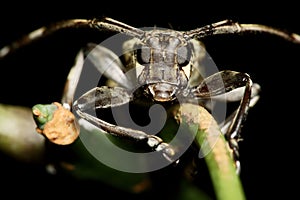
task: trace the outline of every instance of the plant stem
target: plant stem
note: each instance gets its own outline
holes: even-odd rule
[[[241,200],[245,199],[244,193],[240,179],[236,171],[234,162],[231,156],[229,148],[224,136],[221,132],[217,123],[214,119],[212,115],[204,108],[198,105],[188,104],[182,104],[177,114],[177,118],[183,123],[187,124],[191,132],[196,133],[195,138],[196,142],[201,148],[201,153],[199,153],[199,158],[204,158],[209,170],[210,175],[214,188],[216,196],[218,200]]]
[[[37,133],[35,129],[36,125],[32,117],[32,113],[30,108],[19,106],[12,105],[0,104],[0,151],[14,158],[23,162],[32,163],[39,163],[43,161],[45,152],[45,138],[41,135]]]

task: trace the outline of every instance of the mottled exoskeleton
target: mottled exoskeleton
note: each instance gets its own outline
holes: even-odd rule
[[[201,82],[203,78],[200,74],[204,74],[203,68],[201,66],[201,62],[206,53],[203,45],[200,41],[192,40],[187,41],[182,33],[171,30],[154,30],[146,32],[144,37],[140,40],[133,38],[123,43],[124,57],[127,69],[135,68],[138,79],[138,83],[143,86],[147,86],[146,91],[156,101],[161,102],[174,100],[178,96],[190,92],[186,89],[195,86]]]

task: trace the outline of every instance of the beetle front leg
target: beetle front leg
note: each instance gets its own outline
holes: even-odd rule
[[[251,92],[252,82],[248,74],[243,74],[244,77],[240,83],[245,85],[244,94],[240,102],[240,104],[226,133],[225,132],[225,136],[228,142],[230,147],[233,151],[233,157],[236,162],[237,172],[238,174],[240,171],[239,152],[239,148],[238,143],[241,138],[240,133],[243,121],[244,121],[248,113],[250,101],[251,99]]]
[[[232,156],[235,161],[237,169],[237,173],[239,173],[240,169],[238,141],[241,139],[240,132],[242,124],[246,117],[248,112],[251,98],[252,86],[252,81],[249,75],[245,73],[238,72],[227,70],[226,70],[216,73],[204,79],[202,83],[197,87],[193,91],[193,95],[199,98],[204,99],[210,98],[213,99],[224,99],[222,100],[230,99],[231,101],[235,100],[240,99],[240,104],[236,111],[235,111],[229,126],[224,134],[228,142],[229,146],[232,151]],[[232,97],[230,96],[226,97],[228,93],[244,87],[243,94],[240,98],[239,95]]]
[[[97,127],[103,130],[107,133],[118,137],[131,139],[138,142],[144,142],[154,151],[161,151],[164,157],[170,162],[174,162],[175,151],[168,143],[164,143],[162,139],[154,135],[149,135],[142,131],[120,126],[115,125],[107,122],[93,115],[89,112],[95,112],[95,109],[107,108],[111,108],[123,105],[130,102],[132,100],[132,96],[128,94],[124,88],[120,87],[113,87],[103,86],[94,88],[89,91],[76,100],[73,105],[73,109],[79,116]]]
[[[259,95],[260,89],[260,85],[254,82],[251,88],[251,96],[249,104],[249,109],[255,106],[258,101],[260,97]],[[226,98],[227,103],[228,102],[231,102],[240,101],[242,98],[244,94],[244,88],[239,88],[233,93],[229,93],[226,95],[230,98]],[[238,109],[235,110],[235,111],[230,114],[231,115],[227,117],[224,122],[222,122],[220,126],[223,133],[227,132],[231,123],[235,116]]]

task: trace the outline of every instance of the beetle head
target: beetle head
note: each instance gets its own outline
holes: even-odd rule
[[[184,39],[182,35],[178,32],[162,30],[152,30],[154,31],[149,31],[136,49],[136,55],[137,63],[141,69],[138,76],[139,83],[147,86],[147,92],[152,95],[153,99],[160,102],[169,101],[175,99],[177,92],[182,88],[186,88],[190,74],[191,66],[190,68],[191,47],[190,43]]]

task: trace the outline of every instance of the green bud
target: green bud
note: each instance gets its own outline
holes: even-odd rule
[[[53,113],[57,110],[57,106],[54,104],[37,104],[32,107],[32,109],[33,117],[37,126],[39,129],[43,129],[45,124],[50,121],[51,121],[53,117]]]

